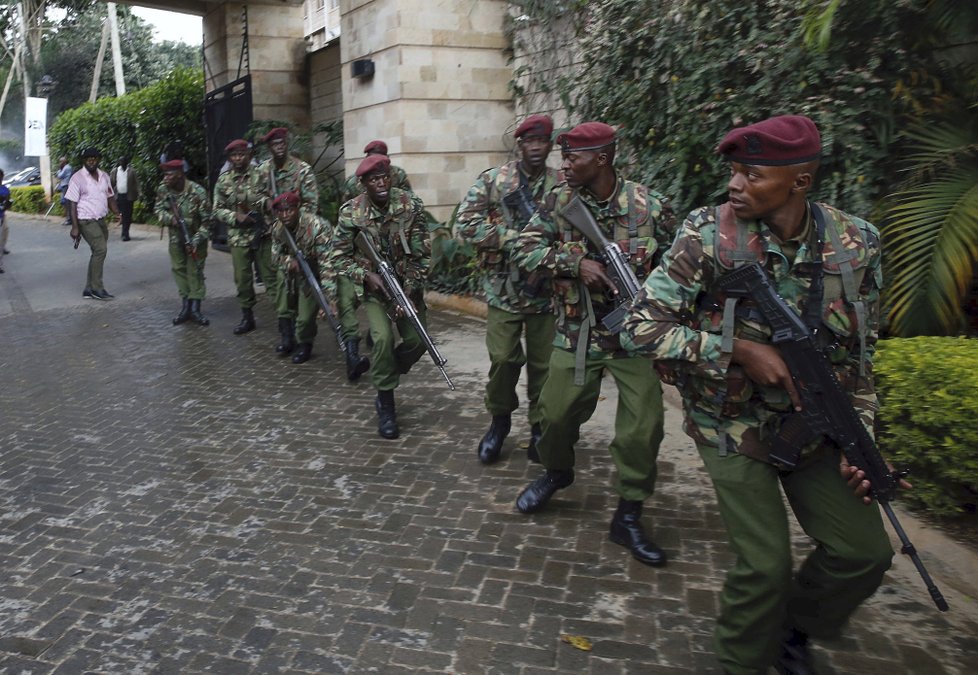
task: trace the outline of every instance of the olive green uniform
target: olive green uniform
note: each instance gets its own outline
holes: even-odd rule
[[[312,344],[317,333],[317,318],[320,308],[316,294],[309,286],[301,270],[290,272],[290,264],[296,258],[283,232],[285,225],[280,219],[272,224],[272,254],[278,273],[278,295],[276,303],[278,316],[296,320],[296,337],[298,342]],[[330,245],[330,226],[327,220],[301,210],[298,221],[290,230],[297,247],[302,253],[317,279],[320,278],[320,260],[326,260]]]
[[[207,253],[207,242],[210,236],[209,225],[211,217],[211,207],[206,190],[194,181],[186,180],[182,192],[173,191],[161,182],[156,190],[157,198],[153,211],[160,225],[168,229],[169,254],[171,262],[171,269],[180,297],[189,300],[203,300],[206,294],[204,269]],[[175,221],[173,210],[174,204],[187,226],[190,242],[185,241],[181,227]],[[187,243],[197,248],[195,254],[188,253],[185,247]]]

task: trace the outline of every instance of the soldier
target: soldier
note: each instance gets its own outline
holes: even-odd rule
[[[660,246],[665,247],[672,221],[661,200],[642,185],[623,179],[614,168],[615,130],[601,122],[586,122],[559,136],[566,183],[555,187],[516,241],[514,258],[527,274],[552,274],[557,314],[557,333],[548,376],[540,398],[543,415],[538,451],[546,471],[519,494],[516,509],[529,515],[543,507],[557,490],[569,486],[574,480],[574,446],[581,426],[591,417],[598,400],[603,372],[608,371],[614,378],[619,391],[615,436],[609,449],[617,467],[616,489],[620,499],[610,527],[610,540],[628,548],[636,559],[647,565],[663,565],[667,559],[663,551],[646,536],[640,520],[643,503],[654,491],[658,448],[663,435],[663,414],[661,386],[649,363],[624,351],[617,336],[599,323],[614,307],[613,294],[617,293],[594,246],[576,232],[563,211],[576,197],[589,209],[608,239],[619,243],[639,280],[656,264]]]
[[[725,581],[715,635],[717,656],[727,673],[764,673],[773,663],[781,673],[813,673],[807,646],[808,637],[827,638],[839,635],[849,615],[877,589],[893,555],[877,509],[863,507],[870,485],[858,467],[847,465],[837,449],[816,442],[800,450],[802,458],[793,472],[771,464],[765,448],[786,412],[800,409],[797,391],[778,349],[771,344],[771,329],[744,299],[733,307],[713,286],[726,271],[755,260],[763,266],[780,295],[815,328],[870,433],[877,405],[870,362],[877,336],[881,284],[879,232],[870,224],[831,207],[807,201],[821,154],[821,138],[813,121],[801,116],[780,116],[728,132],[717,149],[730,162],[729,201],[719,207],[702,207],[689,214],[661,265],[648,278],[632,308],[622,335],[625,346],[654,357],[669,379],[677,379],[686,412],[685,430],[694,440],[714,484],[721,513],[737,558]],[[779,483],[803,529],[818,545],[793,578],[788,522]]]
[[[562,178],[559,172],[545,165],[551,150],[552,119],[545,115],[534,115],[524,119],[515,132],[521,158],[482,173],[458,208],[458,236],[476,246],[484,273],[483,287],[488,303],[486,344],[491,363],[484,401],[492,421],[477,450],[480,461],[485,465],[497,461],[504,441],[511,428],[511,413],[520,406],[516,391],[522,365],[527,364],[528,415],[532,433],[526,454],[533,461],[539,461],[537,446],[541,435],[539,397],[546,378],[554,334],[549,278],[537,273],[532,279],[522,273],[510,257],[516,238],[548,193]],[[521,334],[525,329],[526,351],[521,344]]]
[[[378,415],[378,433],[386,439],[398,438],[394,391],[400,379],[426,351],[425,345],[409,321],[398,312],[394,322],[388,316],[385,304],[386,293],[380,277],[354,248],[354,239],[359,232],[365,233],[379,253],[389,262],[403,289],[414,305],[422,324],[426,326],[426,310],[423,295],[430,258],[430,240],[423,203],[414,193],[391,187],[390,162],[386,156],[374,154],[366,157],[355,171],[366,192],[341,206],[329,256],[331,280],[323,287],[328,289],[328,297],[336,299],[337,293],[336,278],[353,281],[355,292],[363,299],[373,341],[371,379],[378,392],[375,404]],[[395,347],[394,325],[402,340]]]
[[[159,165],[163,172],[162,183],[158,186],[154,212],[162,227],[169,227],[169,251],[172,273],[182,300],[181,312],[173,319],[174,326],[192,320],[203,326],[209,325],[209,321],[201,312],[201,302],[205,295],[204,266],[207,254],[207,242],[210,236],[209,227],[211,208],[206,190],[198,184],[185,178],[183,160],[172,160]]]
[[[344,185],[340,200],[341,204],[362,194],[364,189],[357,175],[350,176]],[[412,189],[406,173],[402,168],[391,165],[390,170],[392,187],[411,192]],[[364,147],[363,151],[367,157],[373,154],[388,156],[388,145],[382,140],[373,140]]]
[[[286,316],[296,321],[297,347],[291,361],[298,364],[308,361],[312,353],[312,345],[317,332],[317,318],[320,308],[317,298],[305,279],[283,229],[287,229],[313,271],[319,277],[319,260],[325,261],[329,248],[330,226],[327,221],[308,211],[300,211],[300,196],[294,192],[286,192],[276,198],[272,204],[277,217],[272,226],[272,245],[273,257],[278,268],[278,296],[276,304],[279,316]]]
[[[214,218],[226,225],[238,300],[242,314],[241,322],[232,330],[235,335],[243,335],[256,329],[253,307],[258,302],[254,287],[253,265],[258,267],[265,279],[269,280],[265,293],[274,300],[277,292],[276,275],[271,262],[271,242],[262,211],[263,200],[267,197],[259,182],[257,167],[252,166],[252,153],[249,143],[241,138],[229,142],[225,149],[231,168],[219,176],[214,188]]]

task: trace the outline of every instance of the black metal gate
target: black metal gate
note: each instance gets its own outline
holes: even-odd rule
[[[207,174],[211,193],[225,161],[224,148],[231,140],[244,137],[253,119],[251,82],[250,73],[206,94],[204,105],[204,116],[207,144]],[[221,231],[214,234],[215,243],[219,245],[226,243],[226,234],[223,230],[223,226],[217,225]]]

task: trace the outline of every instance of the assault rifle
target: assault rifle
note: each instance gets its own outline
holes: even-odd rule
[[[718,290],[729,297],[752,299],[766,322],[772,327],[772,342],[779,350],[801,399],[802,411],[788,413],[771,444],[770,461],[786,469],[796,466],[801,448],[821,437],[827,439],[842,451],[850,464],[862,470],[871,484],[871,493],[879,503],[901,541],[901,552],[909,556],[925,584],[939,611],[948,611],[948,604],[928,573],[898,520],[890,504],[898,488],[899,475],[889,469],[872,438],[864,427],[824,353],[818,346],[813,333],[779,295],[762,267],[755,262],[736,269],[720,278],[717,283]]]
[[[519,188],[505,195],[503,201],[507,208],[520,214],[521,220],[525,223],[529,221],[537,210],[537,205],[534,200],[528,184],[521,183]]]
[[[610,333],[620,333],[630,304],[641,289],[641,285],[618,244],[607,239],[591,213],[576,195],[560,213],[599,250],[608,275],[619,292],[614,296],[616,308],[602,318],[601,323]]]
[[[455,386],[445,370],[444,365],[448,362],[440,353],[430,336],[425,329],[412,303],[403,290],[389,263],[377,252],[369,238],[362,231],[357,234],[354,242],[357,249],[368,258],[382,279],[385,291],[396,306],[400,308],[424,343],[430,357],[445,379],[451,390],[455,391]]]
[[[253,235],[249,245],[250,250],[257,250],[261,244],[261,238],[265,236],[268,230],[267,222],[261,212],[257,210],[247,212],[253,223]]]
[[[282,231],[307,283],[314,294],[329,323],[331,328],[335,335],[337,343],[341,350],[346,351],[346,344],[342,334],[341,326],[324,295],[322,289],[302,251],[298,248],[294,238],[288,228],[282,222]]]
[[[175,200],[171,194],[167,196],[173,218],[179,227],[184,246],[191,246],[191,239],[188,227],[186,222],[178,208]],[[191,256],[195,261],[197,257],[196,250],[191,250]]]

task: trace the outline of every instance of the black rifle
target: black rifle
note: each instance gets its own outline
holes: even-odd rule
[[[403,290],[389,263],[379,255],[369,238],[362,231],[357,234],[354,242],[358,250],[368,258],[382,279],[384,287],[388,295],[395,305],[400,308],[424,343],[430,357],[445,379],[450,389],[454,391],[455,387],[444,368],[447,361],[440,353],[430,336],[425,329],[412,303]]]
[[[184,246],[188,246],[191,245],[191,239],[186,221],[182,216],[177,206],[175,199],[172,194],[167,196],[173,218],[179,226]],[[191,253],[191,257],[195,260],[197,259],[197,254],[194,249]]]
[[[322,291],[320,284],[307,261],[302,251],[298,248],[294,238],[288,228],[282,223],[282,231],[289,245],[307,283],[314,294],[330,325],[335,335],[337,343],[341,350],[346,351],[346,344],[342,334],[341,325],[333,312]]]
[[[248,217],[253,221],[253,235],[249,245],[250,250],[256,250],[260,247],[262,237],[264,237],[268,231],[267,223],[261,212],[257,210],[248,212]]]
[[[630,303],[642,288],[620,246],[605,237],[600,227],[589,210],[576,195],[560,213],[599,250],[608,275],[619,292],[614,296],[615,308],[601,319],[602,325],[611,333],[621,332]]]
[[[820,438],[827,439],[842,451],[850,464],[862,470],[871,484],[871,493],[879,503],[902,543],[901,552],[909,556],[923,580],[939,611],[948,611],[948,604],[928,573],[898,520],[890,504],[898,489],[899,475],[890,470],[852,405],[826,356],[816,343],[815,336],[779,295],[762,267],[756,262],[741,267],[724,275],[717,281],[717,289],[728,297],[751,298],[772,330],[771,342],[779,349],[801,399],[802,410],[787,414],[771,445],[770,461],[786,469],[792,469],[797,462],[801,448]]]
[[[529,221],[537,210],[538,206],[534,200],[528,184],[521,182],[520,187],[504,196],[503,201],[507,208],[520,214],[522,222],[525,224]]]

